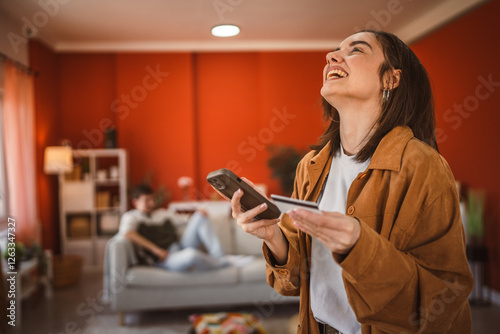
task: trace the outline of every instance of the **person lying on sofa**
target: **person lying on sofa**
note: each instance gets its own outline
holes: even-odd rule
[[[198,210],[191,216],[181,237],[179,238],[175,227],[171,221],[176,219],[174,214],[167,215],[163,209],[161,214],[154,210],[153,190],[147,185],[142,184],[135,187],[132,193],[132,204],[134,208],[122,215],[118,234],[128,239],[154,257],[154,264],[159,267],[174,271],[201,270],[207,270],[221,268],[235,263],[235,258],[224,254],[220,241],[212,228],[206,212],[202,210]],[[203,246],[207,252],[202,251]]]

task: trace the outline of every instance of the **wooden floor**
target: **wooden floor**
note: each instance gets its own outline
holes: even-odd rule
[[[113,325],[118,323],[117,316],[109,309],[108,305],[104,305],[100,300],[102,285],[102,274],[98,272],[84,273],[78,285],[54,290],[52,298],[48,299],[41,292],[24,302],[22,308],[22,322],[21,327],[16,328],[18,333],[45,333],[49,334],[74,333],[84,332],[83,330],[98,317],[105,319]],[[171,324],[172,328],[183,329],[189,326],[188,316],[193,313],[200,312],[215,312],[219,310],[185,310],[178,312],[166,311],[144,312],[126,315],[125,320],[129,327],[136,328],[136,333],[145,333],[141,328],[156,324],[168,328]],[[271,309],[248,308],[244,311],[253,312],[260,312],[264,325],[268,324],[268,329],[270,334],[288,333],[286,328],[290,318],[298,311],[297,305],[288,305],[286,306],[276,306]],[[500,306],[472,306],[473,334],[499,334],[500,322]],[[283,328],[279,331],[275,328]]]

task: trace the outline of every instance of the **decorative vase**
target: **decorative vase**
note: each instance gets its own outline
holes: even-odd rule
[[[178,178],[178,186],[180,187],[182,191],[183,201],[189,201],[191,200],[190,189],[193,183],[193,182],[192,178],[185,176]]]
[[[105,130],[105,138],[106,136],[105,143],[105,148],[111,149],[116,148],[117,148],[117,135],[116,128],[112,127]]]

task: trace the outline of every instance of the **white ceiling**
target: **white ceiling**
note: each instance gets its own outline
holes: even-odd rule
[[[58,51],[191,51],[214,50],[283,50],[303,49],[318,50],[330,49],[352,33],[367,26],[393,32],[408,43],[413,41],[464,13],[486,0],[246,0],[0,0],[0,12],[3,17],[25,27],[32,26],[34,36],[41,39]],[[241,29],[241,34],[235,37],[221,39],[210,35],[211,27],[223,23],[237,24]],[[21,28],[16,34],[21,37],[23,32]]]

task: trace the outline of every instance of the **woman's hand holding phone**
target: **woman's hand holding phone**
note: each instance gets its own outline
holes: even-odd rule
[[[255,217],[267,209],[267,204],[264,203],[252,209],[245,211],[242,208],[240,201],[244,193],[242,189],[238,189],[234,194],[231,203],[233,219],[236,219],[238,225],[246,232],[266,241],[273,239],[276,232],[281,233],[278,225],[279,219],[269,219],[255,220]],[[245,178],[240,178],[262,195],[265,196],[253,183]]]
[[[259,189],[250,181],[244,178],[239,177],[231,171],[227,169],[221,169],[208,173],[207,180],[218,193],[223,197],[231,201],[232,213],[233,218],[236,219],[237,223],[245,232],[263,240],[273,254],[277,264],[285,264],[288,256],[288,242],[278,225],[279,217],[281,213],[278,207]]]
[[[277,263],[281,265],[286,263],[288,255],[288,242],[278,226],[279,218],[275,219],[269,219],[255,220],[255,217],[267,209],[267,204],[265,203],[247,211],[242,210],[240,201],[243,194],[243,190],[239,189],[234,194],[231,201],[232,213],[233,218],[236,219],[237,223],[245,232],[263,240],[267,245],[273,254]],[[241,179],[248,184],[264,196],[265,196],[253,183],[245,178]]]

